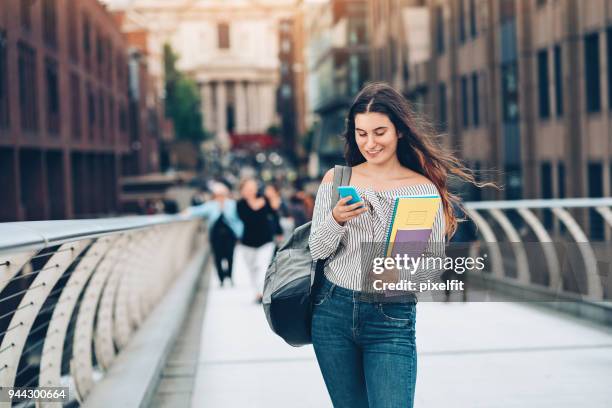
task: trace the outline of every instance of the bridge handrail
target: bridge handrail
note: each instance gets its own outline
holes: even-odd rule
[[[13,252],[20,250],[39,250],[52,245],[58,245],[79,239],[95,238],[114,233],[193,219],[193,218],[180,215],[151,215],[149,216],[137,216],[117,217],[98,219],[60,220],[15,222],[0,223],[0,253]]]
[[[44,221],[0,223],[0,387],[26,386],[31,387],[51,387],[71,385],[72,396],[83,404],[94,390],[99,377],[112,368],[117,359],[165,296],[185,274],[194,259],[202,259],[201,219],[179,215],[121,217],[101,219]],[[190,279],[197,275],[191,267]],[[0,407],[7,405],[0,401]]]
[[[612,227],[612,197],[597,198],[535,199],[519,200],[464,202],[467,213],[478,227],[485,245],[491,253],[492,277],[509,278],[526,285],[534,282],[533,275],[534,266],[529,264],[525,245],[531,245],[527,236],[529,229],[541,247],[541,257],[545,262],[548,275],[548,287],[561,292],[569,293],[566,284],[569,277],[583,286],[570,289],[576,293],[594,301],[611,299],[612,293],[601,278],[602,274],[599,270],[597,249],[606,247],[606,241],[594,241],[590,239],[582,224],[574,217],[569,209],[589,209],[589,217],[599,214],[603,226]],[[543,209],[549,209],[551,215],[555,217],[562,228],[556,229],[553,235],[536,214]],[[566,245],[569,241],[574,249],[571,254],[575,261],[568,270],[567,259],[562,266],[562,258],[568,256],[567,251],[557,249],[554,243]],[[514,258],[516,269],[514,274],[505,273],[504,258]],[[516,210],[513,224],[506,212]],[[510,243],[503,255],[500,247],[500,243]],[[600,257],[606,254],[605,250],[600,250]],[[522,223],[520,233],[516,223]],[[563,238],[564,230],[568,233]],[[511,274],[517,277],[510,278]]]
[[[603,198],[578,198],[556,199],[535,199],[515,200],[493,201],[478,201],[466,202],[465,207],[478,210],[499,209],[508,209],[529,208],[534,209],[557,208],[587,208],[612,206],[612,197],[605,197]]]

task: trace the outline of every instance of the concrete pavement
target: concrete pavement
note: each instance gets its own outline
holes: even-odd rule
[[[415,406],[424,408],[445,407],[593,407],[612,407],[612,330],[528,304],[507,302],[455,303],[444,304],[422,302],[418,304],[417,319],[418,375]],[[253,295],[239,250],[237,250],[234,272],[236,287],[219,288],[215,273],[211,274],[192,400],[192,407],[293,407],[331,407],[330,402],[311,347],[292,348],[270,332],[260,305],[253,304]]]

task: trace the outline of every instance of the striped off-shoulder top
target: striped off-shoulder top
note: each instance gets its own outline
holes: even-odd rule
[[[336,203],[332,202],[333,182],[320,183],[316,198],[309,241],[310,251],[314,259],[327,259],[324,271],[326,278],[336,285],[361,292],[364,279],[364,260],[363,251],[367,248],[379,248],[374,250],[378,256],[384,256],[384,245],[390,225],[396,197],[401,196],[439,195],[438,189],[432,183],[404,186],[388,190],[379,191],[354,185],[369,210],[348,221],[343,225],[338,224],[332,216],[332,210]],[[431,235],[423,256],[444,257],[445,219],[442,204],[435,217]],[[400,269],[400,279],[408,279],[414,282],[440,281],[442,270],[429,267],[411,271]]]

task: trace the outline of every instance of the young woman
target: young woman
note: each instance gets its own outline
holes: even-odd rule
[[[244,179],[240,185],[240,192],[242,199],[238,201],[237,206],[238,214],[244,225],[241,250],[246,265],[249,269],[252,284],[255,294],[255,301],[261,304],[266,269],[270,263],[275,249],[273,225],[270,220],[276,216],[275,211],[271,206],[267,196],[258,197],[258,182],[253,179]]]
[[[416,296],[406,293],[393,301],[386,301],[382,296],[364,295],[366,278],[360,254],[365,245],[384,242],[391,221],[394,198],[399,195],[440,195],[442,204],[436,216],[426,252],[443,257],[445,236],[453,235],[457,223],[451,206],[456,199],[446,188],[449,173],[473,182],[473,177],[457,160],[436,145],[429,133],[423,131],[409,105],[402,95],[386,84],[374,83],[366,86],[358,95],[347,114],[345,140],[345,160],[353,169],[349,185],[355,186],[364,203],[347,205],[350,197],[332,203],[333,168],[325,174],[317,194],[309,243],[313,259],[327,259],[322,282],[315,287],[312,326],[312,339],[317,359],[334,408],[386,407],[413,407],[417,367],[415,335]],[[439,279],[441,271],[418,270],[414,280]]]

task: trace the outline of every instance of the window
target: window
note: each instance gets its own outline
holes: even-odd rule
[[[120,116],[119,120],[120,124],[120,129],[121,133],[123,133],[127,131],[127,114],[125,106],[125,104],[121,104],[120,111]]]
[[[461,100],[462,120],[463,128],[469,128],[469,107],[468,84],[468,76],[461,76]]]
[[[565,198],[566,195],[565,190],[565,166],[563,162],[559,162],[557,166],[558,174],[558,198]]]
[[[21,126],[24,131],[34,131],[38,130],[37,88],[36,83],[36,54],[35,50],[23,42],[18,42],[18,49],[19,86],[19,97],[21,121]]]
[[[612,110],[612,27],[608,27],[606,31],[606,43],[607,65],[608,89],[608,105],[609,110]]]
[[[469,0],[469,9],[470,29],[470,33],[472,37],[472,38],[476,38],[478,34],[477,33],[477,26],[476,11],[475,0]]]
[[[96,106],[94,94],[90,84],[87,84],[87,98],[88,116],[88,120],[90,132],[89,139],[93,139],[94,137],[96,121]]]
[[[112,68],[114,51],[112,46],[112,42],[110,38],[106,38],[106,49],[105,56],[106,54],[105,76],[108,82],[112,84],[112,73],[113,69]]]
[[[108,114],[110,122],[109,127],[109,138],[112,142],[116,139],[114,137],[116,129],[116,113],[114,100],[115,99],[111,96],[108,97],[109,108],[109,112]]]
[[[473,73],[472,76],[472,123],[474,127],[478,127],[480,124],[480,117],[479,94],[479,78],[477,73]]]
[[[101,139],[105,139],[106,137],[106,124],[105,99],[103,94],[101,90],[98,96],[98,100],[99,118],[98,123],[100,131],[100,135]]]
[[[43,5],[43,27],[44,39],[47,44],[53,47],[57,47],[57,19],[56,4],[56,0],[44,0]]]
[[[501,70],[502,92],[502,117],[504,123],[517,123],[519,118],[518,101],[517,65],[516,61],[502,65]]]
[[[563,116],[563,86],[562,61],[561,46],[557,44],[554,48],[554,72],[555,76],[556,106],[556,113],[557,117]]]
[[[439,54],[443,54],[445,49],[444,28],[444,22],[443,7],[440,5],[436,7],[435,12],[436,36],[436,49]]]
[[[553,188],[552,171],[552,167],[550,161],[541,163],[540,173],[541,195],[542,199],[549,199],[553,198]],[[543,216],[544,226],[549,229],[552,228],[553,222],[553,218],[552,214],[550,210],[543,211],[544,218]]]
[[[549,89],[548,66],[548,53],[547,49],[542,49],[537,54],[538,83],[538,87],[539,116],[542,119],[548,119],[550,116],[550,104]]]
[[[603,165],[599,162],[588,162],[588,196],[598,198],[603,196]],[[604,222],[602,218],[595,209],[589,209],[590,231],[591,239],[598,239],[600,240],[604,238]]]
[[[78,74],[72,72],[71,77],[71,90],[70,88],[71,96],[72,136],[76,139],[80,139],[82,135],[81,118],[81,91],[80,80]]]
[[[218,48],[221,49],[229,49],[230,47],[230,39],[229,24],[227,23],[219,23],[217,27],[218,35]]]
[[[83,49],[85,57],[86,64],[89,69],[91,62],[91,26],[90,21],[88,15],[83,15]]]
[[[586,88],[586,109],[588,113],[595,113],[601,111],[600,78],[599,45],[599,33],[595,32],[585,36],[584,43],[585,82]]]
[[[46,58],[45,63],[45,73],[47,88],[47,128],[49,132],[55,134],[59,133],[60,127],[60,100],[59,95],[58,72],[58,65],[56,61],[50,58]]]
[[[438,115],[439,129],[443,131],[447,130],[447,103],[446,86],[444,83],[440,83],[438,89]]]
[[[459,0],[458,2],[457,0],[458,14],[457,18],[458,20],[459,42],[461,44],[465,43],[466,37],[465,14],[464,9],[465,1],[463,0]]]
[[[102,77],[103,73],[104,54],[104,50],[103,39],[100,33],[98,31],[96,38],[96,42],[97,62],[97,69],[100,76]]]
[[[9,111],[8,80],[7,44],[6,31],[0,29],[0,129],[9,127]]]

